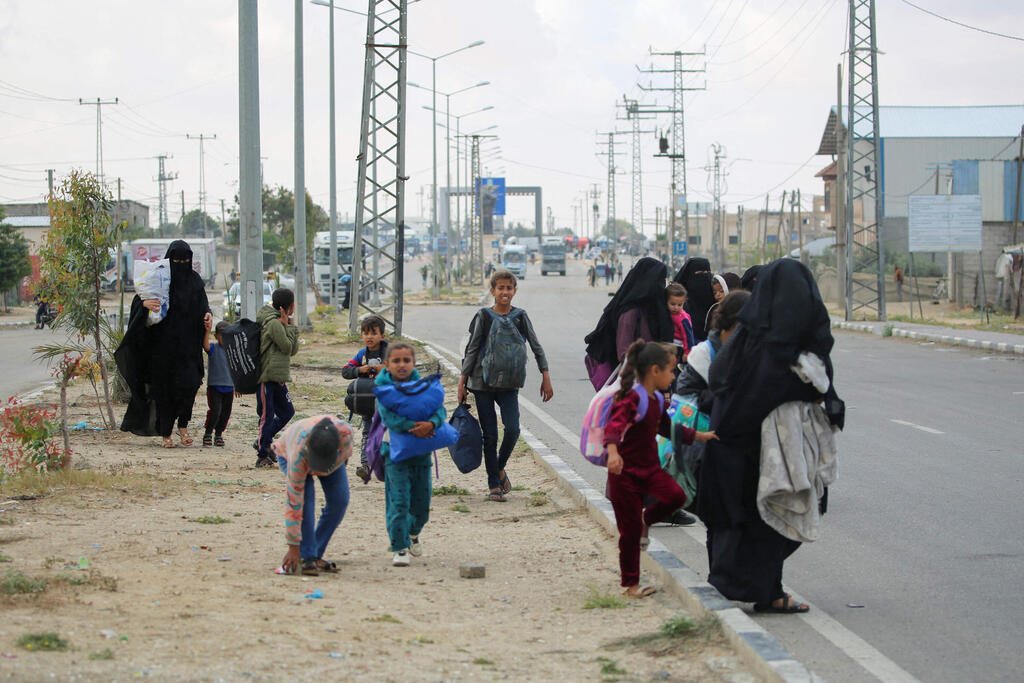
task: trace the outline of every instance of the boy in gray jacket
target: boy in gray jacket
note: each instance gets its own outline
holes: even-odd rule
[[[257,409],[259,418],[256,467],[273,467],[277,462],[271,450],[271,444],[275,435],[285,426],[295,413],[288,391],[287,384],[290,380],[290,358],[298,352],[298,328],[291,323],[294,310],[294,294],[290,289],[282,288],[273,292],[271,305],[262,307],[256,317],[261,329],[261,372],[257,394]]]

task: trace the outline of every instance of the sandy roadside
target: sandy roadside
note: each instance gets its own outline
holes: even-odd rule
[[[383,518],[383,483],[354,484],[347,514],[327,553],[341,565],[340,574],[299,578],[273,574],[284,553],[282,475],[276,470],[254,470],[255,400],[237,398],[225,448],[158,448],[158,439],[143,439],[119,432],[73,432],[74,465],[89,467],[31,500],[14,499],[34,492],[11,481],[0,488],[0,580],[18,572],[27,579],[47,579],[44,592],[0,597],[0,676],[16,680],[262,680],[332,678],[386,680],[754,680],[712,625],[703,625],[688,637],[651,637],[623,643],[620,639],[657,633],[663,624],[686,613],[666,592],[619,608],[584,608],[589,598],[618,596],[617,545],[567,499],[521,447],[507,470],[515,488],[508,504],[486,502],[483,471],[461,476],[443,453],[436,488],[461,489],[453,495],[436,495],[423,539],[425,554],[408,568],[392,568]],[[357,348],[311,333],[297,358],[291,388],[298,416],[343,412],[344,379],[335,371]],[[69,642],[66,652],[32,652],[16,645],[22,634],[53,631]],[[100,423],[90,386],[75,386],[70,422]],[[487,575],[483,580],[459,579],[459,564],[485,564]],[[196,405],[193,433],[200,431],[206,396],[202,389]],[[319,589],[322,599],[303,597]]]

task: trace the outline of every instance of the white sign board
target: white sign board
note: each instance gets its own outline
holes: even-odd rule
[[[982,248],[982,203],[980,195],[912,195],[908,198],[909,212],[909,252],[979,252]]]

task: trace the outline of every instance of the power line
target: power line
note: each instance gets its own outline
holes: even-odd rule
[[[967,29],[995,36],[1024,42],[1024,37],[1001,33],[985,29],[967,24],[942,15],[917,5],[907,0],[900,0],[905,4],[913,8],[939,19]]]

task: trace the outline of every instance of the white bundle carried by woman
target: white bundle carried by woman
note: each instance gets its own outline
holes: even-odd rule
[[[161,321],[167,314],[169,298],[169,288],[171,276],[170,263],[166,258],[155,261],[134,261],[134,286],[139,297],[144,300],[151,299],[156,299],[160,301],[160,312],[149,311],[147,325],[153,325]]]

